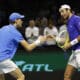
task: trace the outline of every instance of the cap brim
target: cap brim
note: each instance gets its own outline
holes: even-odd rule
[[[24,18],[26,16],[23,15],[19,18]]]

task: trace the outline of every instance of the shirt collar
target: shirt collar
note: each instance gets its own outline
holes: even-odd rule
[[[72,18],[76,15],[73,14],[68,20],[68,24],[71,19],[72,21]]]
[[[12,24],[10,24],[8,25],[14,29],[16,29],[16,27]]]

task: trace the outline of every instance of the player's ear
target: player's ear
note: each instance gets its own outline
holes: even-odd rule
[[[18,19],[17,20],[16,18],[15,23],[17,23]]]

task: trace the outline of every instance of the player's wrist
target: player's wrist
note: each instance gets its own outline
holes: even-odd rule
[[[71,46],[73,46],[78,43],[78,39],[77,38],[75,39],[70,42]]]
[[[38,38],[34,43],[36,46],[39,46],[41,42]]]
[[[57,42],[61,42],[61,39],[58,37],[56,37],[55,40]]]
[[[56,39],[54,40],[59,41],[59,38],[57,37],[54,38]]]

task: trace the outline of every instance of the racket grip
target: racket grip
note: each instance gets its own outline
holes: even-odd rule
[[[68,55],[65,49],[64,52],[64,56],[65,60],[68,59]]]

